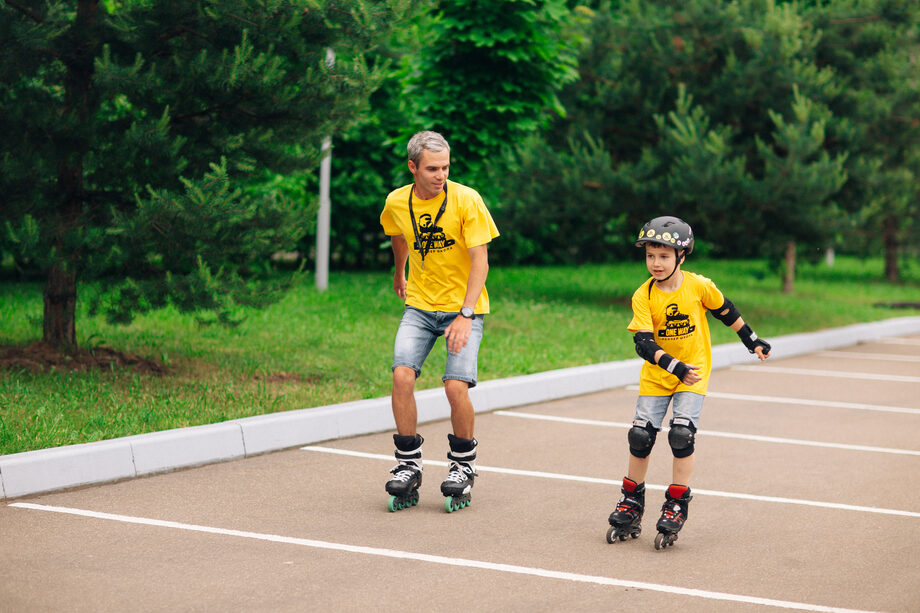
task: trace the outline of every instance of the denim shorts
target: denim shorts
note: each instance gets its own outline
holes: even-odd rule
[[[683,417],[690,419],[694,426],[698,428],[704,397],[706,396],[692,392],[677,392],[670,396],[652,396],[642,395],[638,396],[634,421],[647,422],[653,426],[656,430],[660,430],[669,405],[673,398],[672,411],[673,418]]]
[[[416,373],[417,378],[420,374],[424,363],[438,337],[443,336],[445,330],[459,314],[455,312],[425,311],[407,305],[399,325],[394,344],[394,360],[391,370],[399,366],[411,367]],[[474,315],[471,332],[467,343],[461,351],[455,354],[447,351],[445,370],[442,381],[449,379],[467,382],[472,387],[476,386],[478,353],[483,333],[484,315]]]

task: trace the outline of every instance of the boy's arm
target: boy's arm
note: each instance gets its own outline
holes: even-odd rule
[[[739,311],[735,306],[728,298],[724,298],[724,302],[722,306],[716,309],[710,310],[714,317],[737,333],[739,337],[750,353],[754,353],[762,361],[768,358],[771,350],[771,345],[764,340],[759,338],[749,325],[744,322]]]
[[[697,371],[699,366],[684,363],[665,352],[654,340],[653,331],[636,331],[634,338],[637,354],[652,364],[660,367],[676,377],[687,386],[692,385],[703,379]]]

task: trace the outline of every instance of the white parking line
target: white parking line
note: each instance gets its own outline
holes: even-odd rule
[[[699,430],[698,434],[707,436],[773,443],[838,449],[904,455],[920,456],[920,451],[838,443],[831,443],[757,435],[721,432],[717,431]],[[631,423],[596,420],[564,417],[515,411],[502,411],[494,411],[496,415],[573,424],[621,428],[632,428]],[[662,430],[667,431],[668,427]]]
[[[752,371],[767,373],[788,374],[806,376],[818,376],[851,379],[862,379],[878,381],[902,382],[911,383],[920,383],[920,377],[874,373],[867,373],[840,371],[831,371],[808,369],[779,367],[759,365],[754,366],[739,365],[731,367],[731,370]]]
[[[889,354],[867,353],[836,351],[824,351],[814,354],[819,356],[840,358],[859,359],[883,361],[920,362],[920,356],[914,355]]]
[[[860,610],[831,607],[813,604],[686,588],[559,571],[404,551],[346,544],[269,534],[219,528],[208,526],[107,513],[73,508],[25,503],[11,503],[10,507],[72,515],[111,521],[264,541],[321,549],[408,560],[444,565],[523,575],[574,582],[587,583],[624,588],[639,589],[707,599],[817,612],[864,613]]]
[[[792,504],[842,510],[920,518],[920,512],[908,511],[797,499],[700,489],[695,488],[692,493],[700,495],[785,504]],[[619,487],[622,481],[583,476],[476,465],[477,471],[541,478],[608,485]],[[301,450],[394,462],[392,455],[375,454],[321,446],[304,446]],[[448,462],[428,460],[424,460],[425,465],[446,466]],[[664,491],[667,486],[646,484],[647,489]]]

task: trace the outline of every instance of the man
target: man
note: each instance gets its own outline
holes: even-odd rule
[[[499,233],[480,195],[471,188],[448,180],[451,148],[439,133],[425,131],[415,134],[408,143],[408,168],[415,182],[389,193],[380,220],[385,232],[392,240],[395,266],[393,289],[406,305],[394,344],[392,407],[397,430],[394,439],[397,464],[385,488],[391,495],[388,504],[390,512],[417,504],[422,474],[422,438],[417,431],[417,414],[414,393],[415,382],[438,336],[446,338],[447,356],[443,381],[450,406],[453,434],[449,434],[449,471],[441,487],[448,513],[468,505],[474,478],[477,442],[474,436],[474,410],[468,390],[476,384],[478,351],[482,337],[484,315],[489,312],[489,298],[485,286],[488,270],[487,244]],[[404,273],[407,261],[409,265],[408,282]]]

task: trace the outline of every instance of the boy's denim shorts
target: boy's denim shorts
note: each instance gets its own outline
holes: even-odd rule
[[[638,396],[634,421],[647,422],[653,426],[656,430],[660,430],[669,405],[673,398],[672,411],[672,418],[684,417],[689,419],[698,429],[704,397],[706,396],[692,392],[677,392],[670,396]]]
[[[418,377],[425,361],[438,337],[443,336],[445,330],[459,314],[455,312],[425,311],[407,305],[399,325],[394,344],[394,360],[391,370],[399,366],[411,367]],[[455,354],[447,351],[445,370],[442,381],[449,379],[464,381],[471,387],[476,386],[478,353],[483,333],[484,315],[473,315],[471,332],[467,344],[460,352]]]

